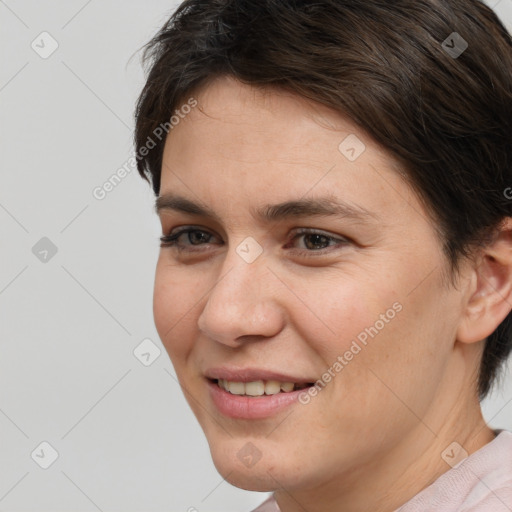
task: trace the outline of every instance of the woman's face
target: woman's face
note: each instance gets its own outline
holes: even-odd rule
[[[262,92],[226,77],[212,83],[197,95],[198,105],[171,130],[164,149],[159,211],[164,236],[188,228],[194,228],[160,250],[155,282],[154,311],[157,330],[169,354],[188,401],[205,432],[216,467],[227,480],[240,487],[257,490],[312,488],[343,477],[347,485],[366,469],[390,462],[409,442],[431,447],[436,433],[445,422],[450,395],[449,379],[457,383],[465,363],[454,342],[461,311],[461,292],[443,286],[441,276],[446,264],[430,220],[414,193],[391,167],[393,159],[357,127],[330,110],[282,92]],[[320,381],[316,387],[289,392],[292,383],[301,386]],[[322,212],[320,207],[334,210],[339,202],[339,213]],[[176,197],[198,205],[193,210]]]

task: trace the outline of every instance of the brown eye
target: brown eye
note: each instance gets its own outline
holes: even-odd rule
[[[208,244],[213,236],[212,234],[200,229],[188,227],[180,230],[175,233],[168,235],[164,235],[160,237],[160,247],[174,247],[180,250],[184,250],[188,246],[198,246]]]
[[[303,239],[303,246],[298,248],[298,252],[307,254],[316,253],[324,254],[326,250],[330,252],[329,247],[334,248],[350,243],[348,239],[341,237],[334,237],[325,233],[312,230],[303,229],[299,231],[293,236],[292,241],[293,242],[299,239]],[[289,248],[289,244],[288,246],[285,248]]]

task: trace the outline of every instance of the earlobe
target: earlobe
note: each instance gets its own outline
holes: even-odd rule
[[[491,335],[512,310],[512,218],[507,218],[502,224],[493,242],[481,250],[478,262],[473,268],[467,301],[465,307],[457,333],[457,340],[466,343],[471,343],[480,341]]]

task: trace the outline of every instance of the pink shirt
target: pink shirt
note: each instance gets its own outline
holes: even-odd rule
[[[497,429],[495,439],[464,459],[441,476],[394,512],[512,512],[512,432],[502,429]],[[251,512],[280,512],[279,506],[272,496]]]

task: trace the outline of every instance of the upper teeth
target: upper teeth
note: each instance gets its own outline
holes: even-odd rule
[[[242,382],[228,381],[224,379],[218,379],[218,384],[220,387],[233,394],[238,395],[260,396],[264,395],[273,395],[282,391],[287,392],[293,391],[296,388],[305,387],[305,384],[296,384],[288,382],[283,383],[276,381],[265,381],[261,380],[250,382]]]

